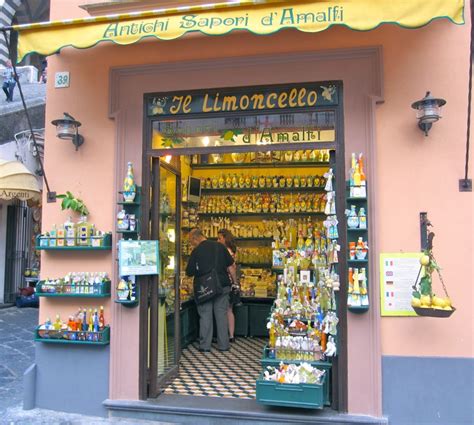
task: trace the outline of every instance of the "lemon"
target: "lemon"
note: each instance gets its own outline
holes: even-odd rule
[[[423,255],[420,259],[420,263],[422,266],[426,266],[429,265],[430,261],[430,257],[427,255]]]
[[[421,298],[421,305],[424,306],[430,307],[431,305],[431,297],[428,295],[422,295]]]
[[[442,309],[445,310],[451,311],[452,309],[452,307],[450,306],[446,306]]]
[[[450,298],[445,298],[444,301],[446,307],[450,307],[452,306]]]
[[[439,297],[435,296],[432,300],[432,305],[436,307],[444,308],[446,304],[444,299],[443,299]]]
[[[421,305],[421,300],[418,298],[413,297],[411,301],[411,305],[414,307],[420,307]]]
[[[420,308],[431,308],[431,306],[425,305],[421,304],[423,305],[420,305]]]

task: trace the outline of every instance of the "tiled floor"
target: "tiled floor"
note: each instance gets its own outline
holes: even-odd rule
[[[227,352],[219,352],[214,344],[210,353],[200,353],[196,342],[183,350],[180,362],[180,374],[165,391],[165,394],[172,394],[234,398],[255,399],[255,382],[261,371],[260,361],[263,348],[266,342],[266,338],[237,338],[235,343],[231,344],[231,350]]]

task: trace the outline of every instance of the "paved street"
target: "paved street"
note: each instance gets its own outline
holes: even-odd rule
[[[98,418],[39,409],[26,411],[22,409],[23,391],[23,373],[34,361],[34,328],[38,321],[38,309],[32,308],[21,308],[12,307],[0,309],[0,425],[90,425],[114,423],[124,425],[145,425],[150,424],[165,425],[165,423],[138,420],[112,419]],[[51,389],[53,394],[55,389]]]
[[[5,409],[10,406],[14,406],[18,404],[22,401],[22,379],[23,373],[34,361],[34,344],[33,339],[34,335],[33,331],[38,319],[38,309],[32,308],[27,308],[19,309],[13,306],[12,308],[0,309],[0,414],[3,414]]]

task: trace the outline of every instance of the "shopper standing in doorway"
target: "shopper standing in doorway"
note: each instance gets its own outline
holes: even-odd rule
[[[208,241],[200,229],[195,228],[189,232],[189,242],[193,249],[185,271],[188,276],[199,277],[210,273],[215,267],[223,292],[210,300],[201,304],[197,304],[197,308],[200,319],[199,348],[200,352],[209,352],[211,348],[213,329],[213,314],[215,318],[217,330],[217,342],[218,350],[223,351],[229,350],[230,346],[229,341],[227,313],[229,302],[229,294],[231,290],[231,279],[236,279],[235,272],[235,268],[233,268],[234,260],[225,247],[216,241]]]
[[[6,102],[13,102],[13,94],[16,83],[14,71],[11,60],[6,60],[6,66],[3,72],[3,83],[2,88],[6,96]]]
[[[229,295],[229,306],[227,314],[229,327],[229,336],[230,342],[235,342],[235,338],[234,334],[235,328],[235,318],[233,310],[233,307],[241,303],[240,298],[240,281],[239,283],[240,274],[239,267],[236,261],[237,248],[234,237],[230,231],[226,229],[222,229],[218,231],[218,241],[225,246],[234,260],[234,264],[230,267],[234,268],[236,280],[231,279],[232,281],[231,291]]]

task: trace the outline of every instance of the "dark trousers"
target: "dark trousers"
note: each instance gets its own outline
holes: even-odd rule
[[[9,101],[13,101],[13,95],[14,89],[16,85],[16,82],[4,82],[2,88],[6,96],[6,100]]]
[[[222,294],[211,300],[202,304],[198,304],[197,308],[200,320],[199,345],[201,349],[209,350],[211,347],[213,331],[213,312],[215,317],[217,334],[217,345],[220,350],[225,350],[229,349],[229,336],[227,312],[229,303],[229,297],[230,287],[224,287]]]

